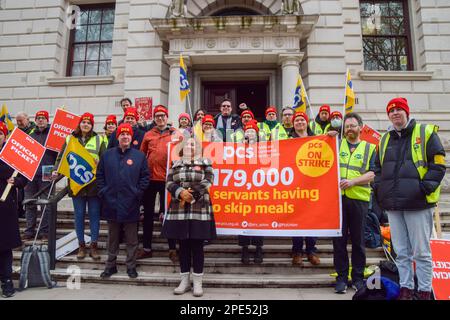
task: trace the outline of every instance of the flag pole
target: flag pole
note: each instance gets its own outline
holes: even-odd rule
[[[348,75],[349,69],[347,68],[345,76],[344,94],[343,111],[342,116],[343,114],[343,119],[345,118],[346,112],[345,108],[346,104],[346,91],[347,87]],[[342,121],[341,128],[340,137],[341,141],[343,139],[344,125],[344,121]]]

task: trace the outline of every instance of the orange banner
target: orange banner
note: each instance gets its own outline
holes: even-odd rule
[[[60,152],[67,136],[71,134],[75,130],[79,123],[80,117],[65,110],[61,109],[57,109],[44,147],[54,151]]]
[[[204,146],[203,156],[212,160],[214,172],[214,183],[210,191],[218,234],[239,235],[288,236],[341,236],[342,215],[341,211],[339,181],[339,159],[337,155],[336,137],[322,136],[291,139],[272,142],[265,142],[249,145],[238,143],[209,143]]]
[[[432,254],[433,266],[433,276],[432,285],[436,301],[437,300],[450,300],[450,240],[431,240],[430,242]]]
[[[0,153],[0,159],[27,178],[28,180],[32,181],[35,175],[46,149],[41,144],[16,127],[12,132]]]
[[[378,145],[380,140],[381,140],[381,134],[377,131],[369,126],[365,124],[364,125],[360,134],[360,139],[376,145]]]

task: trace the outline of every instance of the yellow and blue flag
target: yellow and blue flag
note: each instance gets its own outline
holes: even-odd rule
[[[182,55],[180,53],[180,100],[183,101],[190,92],[190,88],[189,83],[187,77],[187,68],[184,62]]]
[[[6,104],[3,104],[0,114],[0,121],[1,121],[6,124],[7,127],[9,132],[11,132],[14,128],[14,124],[8,111]]]
[[[304,87],[302,79],[300,75],[298,75],[297,80],[297,82],[294,95],[294,100],[293,109],[297,112],[304,112],[306,113],[307,104],[306,91]]]
[[[353,112],[353,110],[355,103],[355,95],[351,78],[351,75],[349,70],[347,70],[346,80],[345,97],[345,114],[347,114]]]
[[[69,182],[69,186],[74,196],[83,188],[94,181],[97,167],[93,157],[89,153],[80,143],[77,138],[70,136],[70,139],[67,145],[61,160],[60,166],[58,169],[58,173],[62,174],[68,178]]]

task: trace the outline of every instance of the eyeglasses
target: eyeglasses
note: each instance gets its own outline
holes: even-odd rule
[[[284,117],[293,116],[293,114],[283,114]]]
[[[231,105],[222,105],[221,107],[227,108],[231,108]]]
[[[346,129],[353,128],[351,129],[356,128],[359,127],[357,126],[359,125],[351,124],[352,125],[347,125],[343,127]]]
[[[156,120],[157,119],[163,119],[167,116],[164,114],[160,114],[162,115],[156,115],[154,116]]]

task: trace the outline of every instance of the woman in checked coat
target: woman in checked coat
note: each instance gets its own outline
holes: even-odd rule
[[[193,280],[194,286],[193,295],[199,297],[203,295],[202,284],[204,257],[203,245],[205,240],[216,239],[216,230],[209,189],[213,182],[213,170],[211,164],[211,160],[203,158],[201,144],[192,137],[179,145],[178,150],[182,148],[179,155],[182,159],[173,161],[168,173],[166,186],[171,195],[171,201],[162,228],[162,235],[169,239],[178,239],[180,246],[179,252],[181,281],[179,286],[174,290],[174,294],[182,294],[190,290],[190,278],[191,264],[193,267]]]

